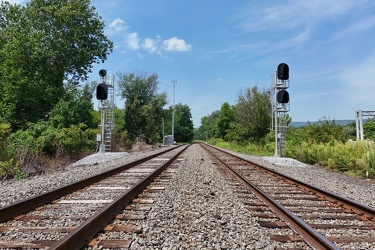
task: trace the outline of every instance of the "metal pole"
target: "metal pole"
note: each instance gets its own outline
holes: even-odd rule
[[[162,128],[163,132],[162,130],[163,141],[163,145],[165,145],[165,138],[164,125],[164,119],[162,116]]]
[[[364,139],[364,134],[363,123],[362,110],[360,110],[360,115],[359,119],[360,125],[360,132],[361,130],[360,136],[360,140],[363,141]]]
[[[275,110],[275,155],[273,156],[277,156],[275,157],[279,156],[278,151],[278,116],[277,105],[276,103]]]
[[[173,144],[175,140],[174,139],[174,120],[175,104],[175,85],[177,82],[177,80],[172,80],[173,86],[173,100],[172,115],[172,134]]]
[[[104,153],[105,152],[104,137],[104,131],[105,123],[104,125],[105,120],[104,113],[104,104],[102,99],[101,104],[101,130],[102,128],[101,135],[101,142],[99,150],[100,153]]]
[[[273,103],[274,111],[274,121],[275,139],[275,152],[274,156],[279,156],[278,151],[278,112],[277,107],[278,109],[277,98],[277,86],[276,72],[275,72],[272,77],[272,85],[274,89],[274,98]]]
[[[357,141],[360,140],[360,133],[361,129],[360,131],[359,120],[359,113],[362,111],[360,110],[359,110],[355,112],[355,123],[357,135]]]

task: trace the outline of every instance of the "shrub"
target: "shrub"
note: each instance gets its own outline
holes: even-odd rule
[[[11,159],[7,161],[0,161],[0,177],[3,177],[4,179],[10,176],[15,177],[13,178],[19,179],[27,177],[28,175],[22,171],[21,170],[19,166],[19,164],[14,164],[14,163],[13,159]]]
[[[331,170],[338,171],[343,171],[356,176],[367,177],[375,177],[375,152],[374,143],[369,141],[360,141],[356,142],[350,141],[344,143],[339,141],[333,141],[326,143],[303,142],[299,145],[287,144],[286,154],[288,156],[309,164],[317,164],[326,167]]]
[[[80,153],[83,151],[93,151],[95,148],[95,130],[87,129],[85,124],[72,125],[67,128],[63,128],[59,129],[52,126],[45,122],[38,122],[40,123],[31,124],[27,130],[20,130],[12,134],[8,139],[8,152],[11,157],[14,157],[20,149],[26,148],[35,155],[43,154],[47,156],[53,156],[58,152],[61,147],[65,149],[68,154],[72,155]]]

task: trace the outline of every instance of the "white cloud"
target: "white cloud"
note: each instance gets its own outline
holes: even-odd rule
[[[138,37],[138,33],[132,33],[128,35],[126,40],[127,44],[128,47],[133,50],[138,50],[140,48],[139,41],[140,43],[140,39]]]
[[[171,38],[163,41],[164,49],[164,50],[169,51],[187,51],[191,50],[192,46],[192,45],[186,43],[183,39],[178,39],[177,37],[173,37]]]
[[[150,38],[146,38],[142,44],[142,48],[143,48],[153,54],[159,54],[161,53],[158,47],[158,40],[155,40]]]
[[[192,46],[186,43],[183,39],[179,39],[175,37],[169,38],[171,39],[164,40],[159,36],[158,35],[155,39],[151,38],[145,38],[143,41],[139,38],[138,33],[132,33],[128,35],[127,34],[126,42],[128,47],[133,50],[138,50],[143,49],[147,51],[152,54],[156,54],[158,55],[162,54],[162,49],[166,50],[167,51],[188,51],[190,50]],[[143,56],[138,57],[143,59]]]
[[[125,31],[129,28],[126,24],[127,23],[123,20],[119,18],[117,18],[109,24],[109,29],[111,34],[120,32]]]

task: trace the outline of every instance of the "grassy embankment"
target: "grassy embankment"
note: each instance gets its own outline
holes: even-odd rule
[[[349,141],[345,143],[334,141],[333,142],[322,144],[317,144],[304,142],[300,145],[293,145],[287,142],[287,147],[285,153],[285,157],[290,157],[305,163],[324,167],[329,170],[343,172],[351,176],[366,178],[375,178],[375,147],[374,142],[368,141]],[[256,155],[267,156],[272,156],[274,153],[274,145],[261,146],[248,143],[245,147],[236,143],[218,140],[216,141],[211,141],[210,144],[237,152]]]

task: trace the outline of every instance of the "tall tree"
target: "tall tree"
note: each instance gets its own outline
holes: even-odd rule
[[[120,73],[118,84],[121,92],[121,96],[125,101],[125,124],[124,128],[127,132],[128,137],[132,141],[143,138],[148,142],[153,143],[160,139],[158,135],[161,130],[161,119],[163,116],[163,107],[166,103],[166,94],[164,93],[159,94],[157,91],[159,82],[157,74],[147,75],[147,73],[141,72],[136,72],[134,73],[124,74]]]
[[[75,84],[67,83],[65,86],[65,92],[63,96],[56,105],[52,109],[49,115],[49,120],[55,128],[67,128],[73,125],[77,125],[81,123],[85,124],[89,128],[94,128],[98,125],[94,123],[94,118],[91,113],[94,109],[93,110],[92,96],[89,85],[85,84],[82,88],[78,88]]]
[[[261,142],[265,137],[269,131],[270,127],[271,119],[271,104],[270,100],[271,90],[265,90],[259,91],[257,86],[255,86],[239,93],[237,103],[235,107],[235,121],[232,125],[233,129],[235,129],[241,140],[246,141]]]
[[[210,115],[205,116],[201,118],[201,124],[199,128],[195,131],[195,139],[202,140],[206,140],[206,139],[214,137],[216,132],[215,125],[218,118],[220,114],[220,112],[219,110],[215,110],[217,111],[213,111]]]
[[[193,140],[194,134],[194,127],[192,119],[191,111],[188,105],[184,105],[180,103],[176,105],[175,106],[175,133],[174,137],[175,141],[180,142],[190,142]]]
[[[230,127],[230,123],[234,121],[234,112],[232,108],[227,101],[221,106],[219,117],[216,121],[216,135],[220,138],[224,139],[227,134],[228,130]]]
[[[90,0],[31,0],[26,6],[14,5],[1,1],[0,10],[0,82],[0,116],[4,116],[16,129],[24,126],[28,122],[34,122],[42,118],[44,113],[49,112],[62,96],[64,90],[63,85],[64,81],[78,82],[82,80],[86,80],[93,64],[106,60],[108,54],[112,52],[114,46],[103,33],[104,29],[104,24],[94,7],[90,6]]]

